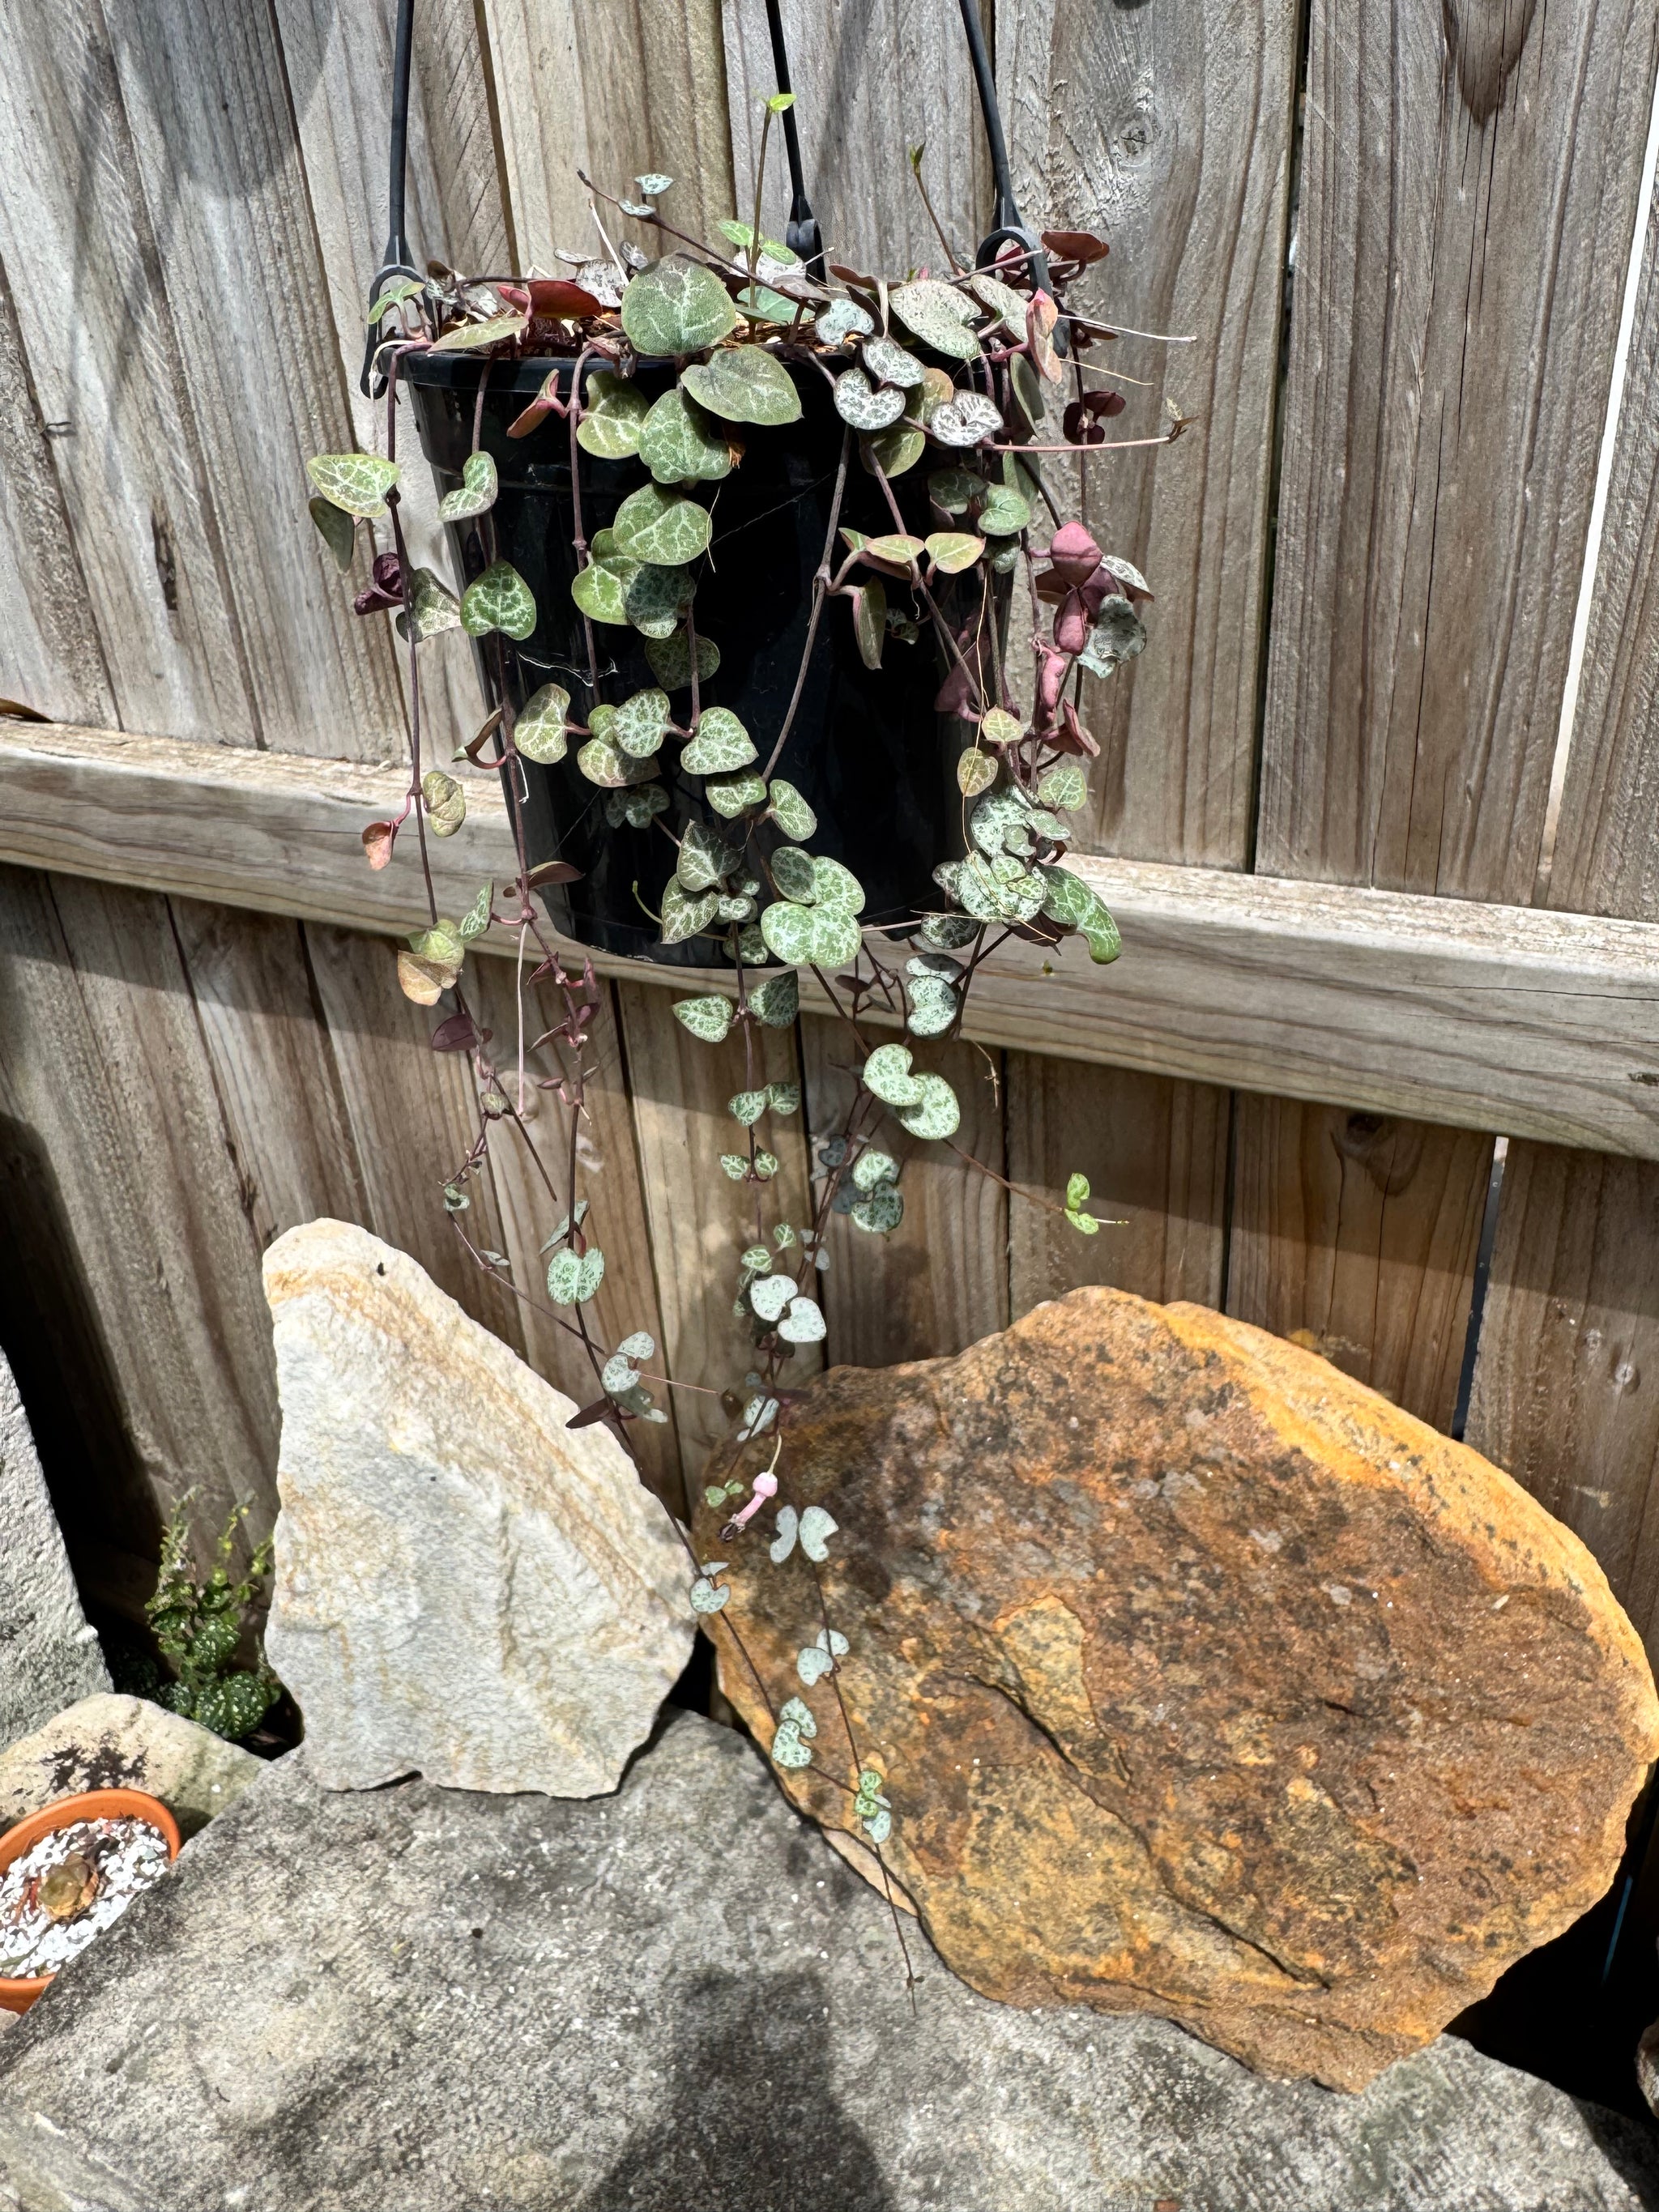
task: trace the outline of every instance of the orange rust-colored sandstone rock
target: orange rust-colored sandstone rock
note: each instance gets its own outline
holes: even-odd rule
[[[1642,1648],[1588,1551],[1507,1475],[1306,1352],[1205,1310],[1087,1288],[952,1358],[822,1376],[787,1420],[779,1502],[824,1504],[840,1524],[820,1574],[827,1619],[851,1644],[837,1679],[803,1688],[794,1661],[825,1623],[808,1560],[769,1561],[770,1513],[720,1547],[718,1510],[700,1516],[702,1557],[728,1559],[729,1606],[715,1618],[722,1687],[765,1744],[784,1700],[802,1695],[818,1723],[811,1767],[779,1777],[795,1802],[830,1828],[860,1833],[848,1786],[861,1762],[882,1771],[896,1823],[884,1854],[946,1962],[977,1990],[1021,2005],[1073,2002],[1165,2015],[1262,2070],[1354,2089],[1435,2034],[1518,1956],[1560,1931],[1605,1891],[1619,1861],[1627,1808],[1659,1744],[1659,1705]],[[738,1471],[751,1476],[772,1455],[769,1437],[748,1448]]]

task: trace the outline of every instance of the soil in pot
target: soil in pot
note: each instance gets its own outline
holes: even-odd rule
[[[57,1972],[119,1917],[134,1899],[161,1877],[179,1848],[179,1831],[164,1807],[140,1792],[110,1790],[65,1799],[27,1818],[0,1839],[0,2006],[14,2011],[25,2010]]]
[[[889,634],[878,669],[865,665],[846,601],[823,609],[799,708],[775,772],[797,787],[818,818],[811,848],[847,866],[866,892],[866,924],[901,924],[937,902],[933,866],[962,850],[961,798],[952,772],[964,726],[934,711],[945,664],[908,587],[890,582],[895,615],[922,617],[920,636]],[[718,646],[720,667],[701,688],[701,703],[732,708],[748,730],[764,766],[796,689],[845,430],[823,377],[811,368],[797,375],[802,418],[781,428],[733,425],[744,456],[728,477],[700,489],[714,521],[694,616],[699,635]],[[495,459],[500,485],[490,520],[499,556],[512,562],[535,594],[537,629],[520,644],[497,633],[478,641],[476,653],[486,697],[518,708],[545,682],[558,682],[585,720],[590,703],[582,623],[569,595],[576,569],[568,425],[550,415],[523,440],[506,434],[551,368],[546,359],[489,364],[479,432],[480,446]],[[605,952],[692,966],[723,964],[725,951],[707,936],[668,949],[659,944],[654,915],[676,854],[656,824],[637,830],[606,820],[606,793],[588,782],[571,757],[549,766],[524,763],[526,835],[532,865],[562,859],[582,870],[581,880],[546,892],[550,919],[562,932]],[[424,453],[442,492],[455,489],[471,447],[481,364],[458,355],[411,356],[402,373],[410,385]],[[615,703],[663,678],[649,662],[647,638],[629,626],[595,625],[606,697]],[[638,461],[580,454],[583,529],[590,542],[644,477]],[[852,454],[841,520],[869,536],[895,526],[879,486]],[[697,780],[678,781],[669,748],[659,757],[672,811],[664,818],[709,820]],[[918,466],[893,483],[906,529],[932,528],[925,469]],[[468,582],[488,565],[478,520],[449,526],[459,581]],[[672,368],[642,365],[639,380],[652,398],[672,382]],[[939,597],[947,621],[966,617],[962,587],[951,581]],[[671,690],[677,720],[689,717],[690,690]]]

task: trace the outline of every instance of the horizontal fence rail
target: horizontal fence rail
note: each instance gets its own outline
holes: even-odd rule
[[[1109,904],[1125,939],[1123,961],[1101,969],[1073,942],[1058,957],[1012,940],[984,963],[969,997],[966,1035],[981,1042],[1644,1158],[1659,1160],[1659,924],[1081,855],[1070,861]],[[392,934],[424,926],[424,886],[410,856],[371,872],[359,842],[365,823],[396,811],[408,781],[402,769],[14,720],[0,725],[0,859],[305,920]],[[505,809],[494,779],[477,779],[461,835],[428,847],[441,912],[464,913],[487,878],[500,884],[517,872]],[[599,960],[605,972],[679,988],[732,989],[729,974]],[[515,954],[517,934],[497,927],[479,949]],[[802,1003],[828,1012],[829,1003],[807,978]]]

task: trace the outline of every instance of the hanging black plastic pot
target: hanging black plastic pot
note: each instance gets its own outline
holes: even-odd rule
[[[775,773],[797,787],[818,818],[812,849],[847,866],[864,886],[867,923],[902,923],[933,902],[933,866],[960,850],[961,801],[953,771],[963,726],[933,711],[946,665],[924,618],[914,642],[890,634],[877,669],[864,664],[847,602],[831,599],[820,618],[799,704]],[[728,707],[745,726],[765,762],[789,708],[806,645],[815,573],[823,555],[844,434],[823,376],[809,367],[797,373],[803,417],[784,428],[744,427],[744,460],[708,496],[714,529],[695,598],[697,633],[719,646],[720,668],[701,688],[701,705]],[[478,438],[498,469],[498,495],[487,517],[447,526],[463,586],[497,556],[518,569],[537,600],[537,628],[520,643],[495,632],[474,645],[486,700],[519,710],[544,684],[563,685],[580,720],[592,705],[584,628],[569,589],[577,569],[568,425],[555,414],[519,441],[506,433],[556,363],[530,360],[489,364]],[[663,828],[706,816],[700,779],[677,776],[666,748],[660,757],[672,811],[641,830],[607,821],[606,794],[580,774],[573,749],[561,763],[519,763],[528,859],[532,866],[556,858],[582,871],[580,878],[545,894],[555,927],[597,951],[704,967],[722,958],[710,938],[665,948],[654,920],[677,852]],[[457,487],[472,445],[481,364],[458,356],[423,353],[406,360],[423,451],[444,493]],[[581,522],[589,542],[647,476],[637,460],[606,461],[580,453]],[[593,628],[605,697],[616,701],[657,683],[638,631],[609,623]],[[874,536],[896,527],[879,487],[854,453],[841,510],[845,526]],[[893,484],[907,528],[924,536],[931,527],[923,467]],[[651,397],[673,382],[672,368],[641,364],[640,383]],[[950,621],[964,591],[942,578],[941,609]],[[907,611],[908,586],[889,585],[895,611]],[[688,688],[672,695],[678,720],[690,715]]]

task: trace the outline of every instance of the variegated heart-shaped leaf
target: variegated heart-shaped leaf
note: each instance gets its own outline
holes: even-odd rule
[[[635,693],[617,708],[611,733],[623,751],[637,759],[647,759],[659,749],[671,720],[669,700],[665,692],[653,689]]]
[[[699,407],[688,400],[681,386],[673,386],[652,404],[641,429],[637,454],[659,483],[672,485],[687,482],[719,480],[730,473],[732,464],[732,447],[718,428]]]
[[[707,550],[712,532],[710,511],[681,492],[665,489],[653,483],[628,495],[618,509],[611,529],[617,550],[626,557],[668,567],[682,566],[697,558]]]
[[[530,759],[546,765],[564,759],[568,748],[567,727],[569,693],[559,684],[549,684],[538,690],[526,702],[514,727],[513,738],[516,750]]]
[[[757,758],[756,749],[739,718],[730,709],[718,707],[705,709],[698,720],[693,737],[681,755],[681,767],[688,772],[704,775],[722,774],[745,769]]]
[[[813,836],[817,825],[816,814],[797,788],[784,779],[777,778],[769,785],[768,794],[771,816],[787,836],[798,842]]]
[[[717,893],[712,890],[696,895],[688,894],[675,878],[671,878],[663,892],[661,942],[670,945],[686,940],[705,930],[715,920],[719,901]]]
[[[411,595],[416,642],[431,635],[461,625],[460,604],[431,569],[419,567],[413,573]],[[398,613],[394,621],[400,635],[407,640],[410,631],[409,610]]]
[[[629,619],[627,605],[629,590],[639,575],[641,563],[621,554],[611,531],[602,531],[594,535],[588,565],[579,571],[571,586],[572,601],[592,621],[611,624],[626,624]]]
[[[1060,866],[1040,864],[1036,871],[1044,892],[1041,909],[1051,918],[1077,929],[1085,939],[1092,961],[1103,965],[1116,958],[1121,949],[1120,935],[1113,918],[1097,892],[1081,878]]]
[[[743,854],[707,824],[694,821],[688,824],[681,841],[676,870],[677,878],[687,892],[696,894],[711,890],[740,866]]]
[[[656,772],[651,760],[636,758],[625,752],[612,735],[591,736],[577,754],[577,766],[585,779],[605,789],[616,789],[649,780]]]
[[[665,637],[648,636],[645,652],[647,660],[657,681],[671,691],[690,686],[691,672],[691,655],[689,632],[680,627]],[[714,641],[699,635],[696,640],[697,670],[699,683],[709,681],[720,665],[720,648]],[[684,571],[672,571],[678,576]]]
[[[638,354],[646,357],[665,358],[699,352],[715,344],[735,327],[738,315],[722,283],[707,266],[680,256],[670,256],[635,276],[623,295],[621,316],[623,330]]]
[[[1003,428],[1002,416],[992,401],[981,393],[963,391],[933,413],[927,426],[929,434],[937,442],[953,447],[969,448],[996,436]]]
[[[892,311],[912,334],[936,352],[963,362],[978,359],[981,350],[979,339],[968,324],[976,307],[973,300],[939,279],[923,278],[897,287],[890,297]]]
[[[307,462],[307,472],[319,492],[331,504],[350,514],[373,520],[386,514],[386,495],[399,482],[400,465],[372,454],[353,453],[318,455]]]
[[[439,503],[438,514],[443,521],[459,521],[488,511],[495,503],[499,488],[496,465],[491,455],[481,450],[469,455],[463,466],[461,486],[446,495]]]
[[[836,380],[833,401],[838,416],[857,431],[870,433],[883,431],[899,421],[904,411],[904,394],[899,388],[873,386],[861,368],[847,368]]]
[[[732,1004],[721,995],[712,994],[672,1002],[672,1012],[691,1035],[710,1043],[721,1043],[730,1030],[733,1017]]]
[[[682,386],[697,404],[725,420],[762,425],[780,425],[800,419],[802,410],[799,393],[785,367],[761,346],[747,345],[718,350],[705,363],[690,365],[683,372]],[[789,319],[794,311],[790,302],[781,300],[781,319]]]
[[[650,404],[634,381],[602,369],[589,375],[585,387],[584,410],[577,429],[578,442],[586,452],[604,459],[620,459],[637,453]]]
[[[496,560],[467,586],[460,604],[461,625],[470,636],[478,637],[499,630],[518,641],[527,639],[537,626],[537,610],[532,594],[519,571],[505,560]]]
[[[723,775],[709,776],[704,784],[704,796],[713,810],[725,818],[734,818],[749,809],[763,805],[767,790],[763,780],[750,769]]]
[[[932,1073],[922,1073],[916,1079],[922,1095],[913,1103],[896,1109],[899,1121],[911,1135],[925,1140],[942,1140],[953,1135],[960,1125],[960,1107],[954,1090],[944,1078]]]
[[[307,503],[311,518],[331,553],[337,569],[343,573],[350,568],[354,556],[356,521],[353,515],[319,493],[312,496]]]

